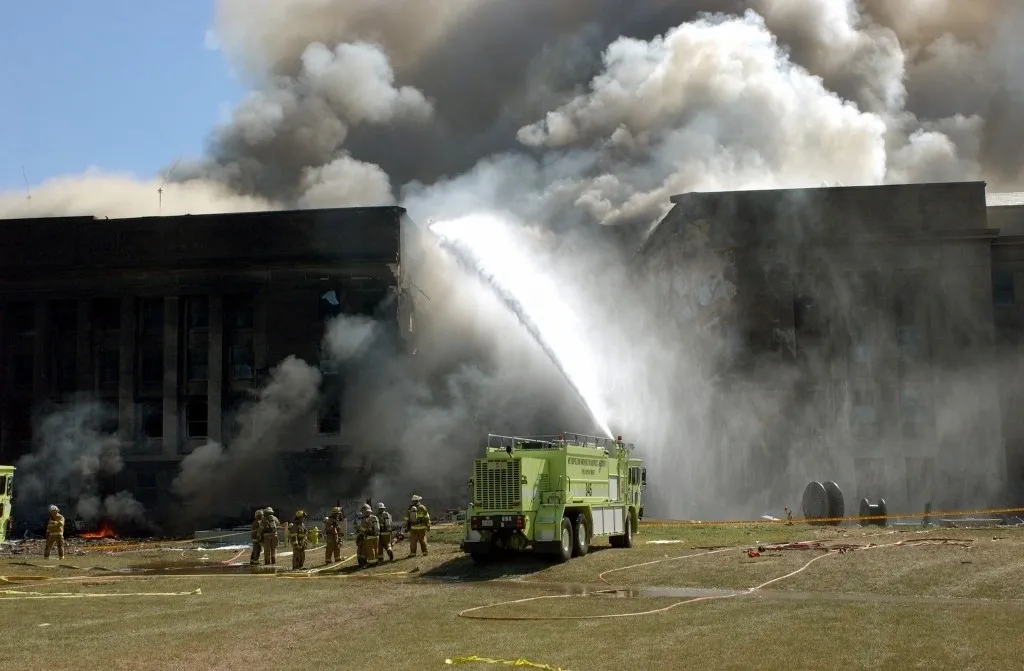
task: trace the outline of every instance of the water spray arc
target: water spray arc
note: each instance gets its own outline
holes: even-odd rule
[[[553,334],[545,332],[540,326],[534,311],[529,310],[524,303],[525,297],[517,296],[516,292],[493,271],[469,241],[458,235],[461,220],[450,222],[437,222],[428,225],[429,230],[434,234],[439,244],[459,265],[479,278],[509,310],[546,354],[576,394],[582,405],[590,415],[596,426],[610,439],[615,437],[607,423],[600,404],[595,396],[597,390],[594,385],[588,385],[579,381],[579,370],[570,370],[566,362],[566,353],[558,350],[563,349],[552,343]],[[510,266],[519,268],[518,273],[534,272],[532,268],[522,266],[513,258],[508,258],[508,254],[514,254],[507,244],[500,247],[506,254],[505,262]],[[488,222],[481,216],[478,226],[486,226]],[[554,299],[550,294],[545,297],[546,302]],[[568,314],[568,309],[564,308],[563,314]],[[593,365],[584,361],[583,366]]]

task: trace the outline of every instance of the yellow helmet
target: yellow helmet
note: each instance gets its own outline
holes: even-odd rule
[[[335,506],[337,507],[332,508],[332,514],[342,514],[342,512],[343,512],[341,507]]]
[[[302,518],[306,515],[304,511],[302,510],[298,510],[295,514],[296,519],[297,518]]]

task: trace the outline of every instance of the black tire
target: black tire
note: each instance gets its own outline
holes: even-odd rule
[[[634,532],[632,515],[627,512],[627,517],[625,527],[625,533],[622,537],[622,547],[627,549],[634,547]]]
[[[564,563],[573,557],[574,538],[572,525],[567,517],[563,517],[560,530],[560,539],[559,550],[555,553],[555,558],[558,563]]]
[[[620,535],[610,537],[610,543],[613,548],[629,548],[633,547],[633,527],[632,516],[627,510],[624,528],[624,533]]]
[[[573,557],[582,557],[586,555],[589,549],[590,543],[590,535],[586,523],[586,516],[581,513],[576,516],[573,526]]]
[[[487,552],[470,552],[470,556],[473,562],[478,565],[483,565],[489,563],[491,559],[491,553]]]

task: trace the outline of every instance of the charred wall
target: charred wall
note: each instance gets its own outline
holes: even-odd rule
[[[41,418],[84,399],[98,400],[111,410],[104,429],[119,435],[126,466],[112,487],[126,489],[159,518],[174,509],[168,493],[182,457],[209,440],[230,442],[238,409],[251,398],[277,362],[292,354],[322,367],[325,387],[344,384],[319,357],[325,321],[340,312],[372,314],[398,321],[403,209],[392,207],[107,220],[76,217],[1,221],[0,233],[0,463],[12,463],[39,446]],[[337,399],[298,421],[290,432],[293,452],[343,450]]]
[[[722,467],[731,477],[721,488],[790,492],[787,501],[810,479],[836,479],[850,500],[885,498],[893,510],[920,511],[926,502],[947,507],[986,505],[1006,498],[1005,482],[1024,477],[1014,436],[1020,435],[1007,392],[1014,385],[999,371],[1000,361],[1017,362],[1018,352],[1003,346],[1019,323],[1016,303],[1002,307],[992,289],[1016,261],[1017,243],[989,224],[984,183],[947,183],[795,190],[684,194],[673,199],[675,207],[651,233],[634,258],[637,272],[689,277],[679,283],[693,289],[669,297],[677,310],[698,316],[682,328],[685,339],[697,338],[711,355],[704,373],[709,392],[728,399],[737,388],[757,388],[780,416],[762,419],[764,450],[752,450],[754,462],[741,469]],[[728,406],[722,403],[708,420],[719,428],[717,443],[706,450],[728,453]]]

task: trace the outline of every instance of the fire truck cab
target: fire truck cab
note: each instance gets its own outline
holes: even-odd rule
[[[567,433],[555,436],[525,437],[489,435],[483,458],[475,460],[473,476],[470,480],[471,500],[467,508],[462,549],[476,561],[483,562],[503,551],[522,551],[529,547],[560,562],[586,554],[594,538],[607,537],[613,547],[631,548],[643,514],[642,492],[646,487],[646,470],[641,460],[631,456],[634,446],[621,440]]]

